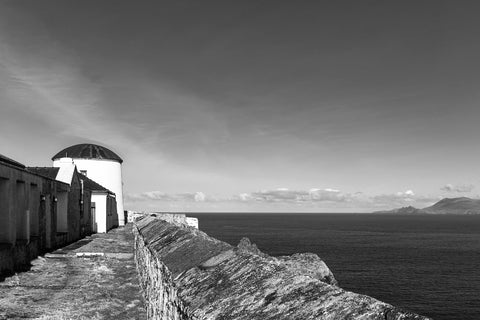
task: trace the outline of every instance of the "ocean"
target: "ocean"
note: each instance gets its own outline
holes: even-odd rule
[[[407,310],[438,319],[463,319],[480,320],[480,216],[424,215],[327,214],[221,213],[190,213],[187,215],[199,218],[200,229],[210,235],[233,245],[237,244],[242,237],[247,237],[263,251],[273,256],[288,255],[299,252],[312,252],[318,254],[327,264],[342,288],[358,293],[365,294]]]

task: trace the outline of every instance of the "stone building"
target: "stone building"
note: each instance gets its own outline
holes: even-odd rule
[[[29,167],[0,154],[0,276],[29,266],[29,262],[39,255],[78,240],[94,232],[106,232],[112,228],[124,224],[121,167],[122,159],[106,148],[89,144],[83,144],[64,149],[53,157],[54,167]]]
[[[57,218],[58,208],[58,202],[62,194],[69,192],[70,186],[53,178],[30,171],[22,164],[0,154],[0,274],[6,273],[25,268],[32,259],[45,252],[66,244],[68,240],[65,236],[57,232],[57,228],[61,219]]]
[[[94,223],[91,214],[91,190],[84,188],[84,184],[82,180],[83,175],[79,174],[74,164],[69,163],[73,165],[61,168],[45,167],[31,167],[27,168],[28,171],[68,184],[69,188],[68,192],[63,192],[58,195],[57,216],[57,233],[61,236],[66,237],[66,242],[72,242],[84,237],[92,233]]]

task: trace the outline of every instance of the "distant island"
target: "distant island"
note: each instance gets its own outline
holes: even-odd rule
[[[461,197],[457,198],[445,198],[431,206],[421,209],[416,208],[411,206],[404,207],[391,210],[377,211],[373,212],[375,214],[409,214],[413,215],[418,214],[443,214],[466,215],[480,214],[480,199],[473,199],[466,197]]]

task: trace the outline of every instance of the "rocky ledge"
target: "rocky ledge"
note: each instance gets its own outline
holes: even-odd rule
[[[235,247],[215,239],[196,229],[169,223],[153,217],[147,217],[136,223],[136,258],[147,306],[149,318],[158,319],[315,319],[428,319],[428,318],[401,310],[389,304],[377,300],[371,297],[346,291],[339,287],[332,273],[324,262],[315,254],[296,254],[291,256],[273,257],[262,252],[245,238]]]

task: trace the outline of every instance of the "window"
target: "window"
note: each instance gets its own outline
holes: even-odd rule
[[[80,173],[86,176],[87,176],[87,170],[80,170]]]

